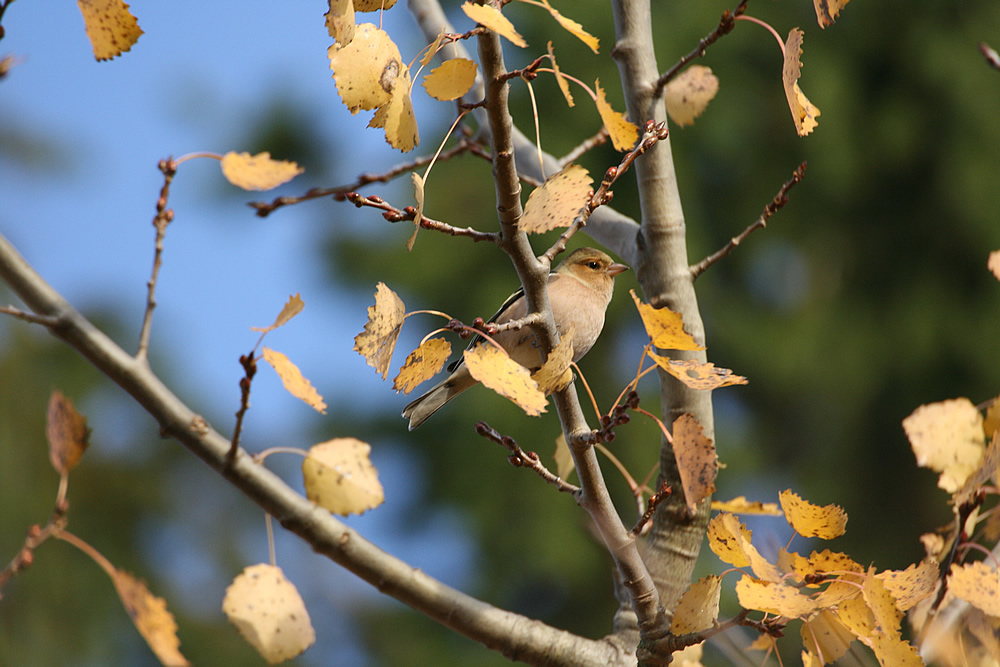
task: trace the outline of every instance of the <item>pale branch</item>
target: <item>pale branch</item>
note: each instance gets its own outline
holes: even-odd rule
[[[257,217],[266,217],[279,208],[321,198],[332,197],[339,200],[345,199],[347,194],[373,183],[386,183],[399,176],[412,171],[419,167],[427,165],[435,158],[432,154],[396,165],[382,173],[363,173],[352,183],[339,186],[323,188],[312,188],[302,195],[277,197],[270,202],[248,202],[249,206],[255,209]],[[470,153],[490,161],[490,155],[483,150],[479,144],[462,136],[456,145],[444,151],[437,157],[437,161],[444,161],[465,153]]]
[[[783,184],[773,199],[765,207],[761,215],[738,235],[732,238],[726,246],[706,257],[698,263],[690,267],[691,277],[696,278],[716,262],[727,256],[751,234],[758,229],[765,228],[769,219],[788,203],[788,191],[803,179],[807,163],[803,161],[794,171],[792,177]]]
[[[33,313],[27,312],[13,306],[0,306],[0,314],[6,314],[21,320],[48,327],[52,327],[56,324],[55,320],[51,318],[37,315]]]
[[[417,209],[411,206],[401,209],[394,207],[379,196],[375,195],[366,197],[354,192],[350,192],[345,195],[345,199],[359,208],[364,207],[371,207],[383,211],[383,216],[388,222],[415,221],[417,214]],[[498,244],[499,237],[496,233],[482,232],[469,227],[463,228],[455,227],[447,223],[429,218],[421,214],[420,224],[421,228],[437,231],[454,236],[462,236],[470,238],[474,241],[486,241]]]
[[[51,322],[50,331],[77,351],[136,400],[159,424],[161,435],[175,439],[312,548],[390,596],[446,626],[505,655],[533,664],[560,665],[625,665],[635,659],[613,641],[585,639],[525,617],[492,606],[445,585],[420,570],[378,549],[354,530],[295,491],[280,478],[240,449],[234,457],[229,456],[230,442],[178,399],[146,364],[138,362],[65,301],[62,296],[41,278],[4,236],[0,234],[0,277],[35,314]]]
[[[596,147],[607,143],[609,136],[607,129],[602,125],[601,129],[594,135],[585,140],[575,147],[569,153],[558,159],[558,163],[561,169],[578,159],[586,153]]]
[[[510,330],[519,330],[527,326],[531,326],[539,324],[544,320],[543,316],[537,312],[533,312],[523,318],[508,321],[501,324],[491,323],[486,323],[481,327],[485,332],[491,335]],[[481,328],[474,323],[474,328]],[[481,319],[477,317],[477,321]]]
[[[162,262],[162,255],[166,228],[173,219],[174,213],[172,209],[167,208],[170,186],[177,170],[177,164],[171,157],[158,162],[158,169],[164,174],[164,182],[156,206],[156,213],[152,223],[155,229],[154,257],[151,276],[147,284],[147,300],[140,332],[138,349],[136,355],[137,360],[145,362],[147,358],[151,332],[152,315],[156,305],[155,292],[158,277]]]
[[[704,38],[700,40],[698,46],[682,58],[666,72],[658,78],[655,84],[655,93],[657,97],[661,96],[666,86],[688,63],[697,58],[704,57],[708,47],[715,43],[718,39],[732,31],[735,26],[736,18],[744,14],[748,0],[742,0],[732,11],[728,9],[724,11],[716,29]]]
[[[502,435],[483,421],[478,421],[475,426],[477,433],[491,441],[502,446],[511,452],[508,461],[515,467],[523,467],[534,471],[546,482],[556,487],[558,491],[574,494],[579,493],[580,488],[565,481],[547,469],[541,462],[539,455],[535,452],[524,452],[512,437]]]

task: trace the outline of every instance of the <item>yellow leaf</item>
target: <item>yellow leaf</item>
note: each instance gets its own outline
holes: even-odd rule
[[[77,0],[84,19],[86,32],[91,44],[95,57],[98,61],[111,59],[129,50],[143,32],[139,26],[136,19],[129,11],[129,5],[122,0]]]
[[[464,351],[465,364],[474,378],[490,389],[514,402],[530,416],[537,416],[546,411],[547,400],[526,368],[514,361],[504,352],[491,345],[481,344]]]
[[[442,31],[428,47],[425,52],[420,61],[421,65],[425,67],[428,65],[437,53],[445,36],[445,32]]]
[[[764,503],[760,501],[748,501],[745,496],[739,496],[729,501],[712,501],[711,505],[711,509],[716,511],[727,512],[738,514],[750,514],[774,516],[782,516],[782,512],[776,503]]]
[[[666,109],[672,120],[679,126],[693,125],[695,119],[701,115],[709,103],[717,94],[719,87],[719,81],[710,68],[702,65],[692,65],[667,84],[664,90]]]
[[[568,330],[561,334],[559,343],[551,352],[542,367],[532,375],[532,379],[536,382],[540,391],[546,395],[562,390],[572,381],[573,375],[570,366],[574,356],[573,343],[575,329],[571,323]]]
[[[441,338],[432,338],[425,341],[408,356],[394,381],[393,389],[408,394],[421,383],[433,377],[441,370],[451,353],[451,343]]]
[[[709,575],[692,584],[678,602],[670,628],[670,632],[676,635],[707,630],[713,626],[718,617],[721,591],[721,578],[715,575]]]
[[[982,561],[962,565],[952,564],[950,573],[948,577],[948,590],[956,596],[978,608],[990,616],[1000,617],[1000,581],[996,570],[991,568]]]
[[[306,607],[295,586],[286,579],[280,568],[267,564],[258,564],[246,567],[227,589],[222,608],[229,621],[235,625],[245,640],[263,657],[271,664],[287,661],[302,653],[315,642],[315,634]]]
[[[448,101],[460,98],[470,90],[475,81],[477,69],[477,64],[470,60],[459,58],[453,58],[447,60],[424,77],[423,85],[430,96],[441,101]]]
[[[816,610],[816,604],[809,598],[799,593],[798,589],[784,584],[760,581],[744,575],[736,585],[735,589],[740,603],[745,608],[763,611],[791,618],[806,616]]]
[[[230,183],[246,190],[266,190],[274,188],[292,179],[305,171],[294,162],[288,161],[273,160],[268,152],[263,152],[253,156],[246,152],[239,153],[229,152],[222,157],[221,166],[223,174]]]
[[[354,0],[329,0],[329,9],[325,16],[328,33],[334,39],[338,46],[342,47],[348,44],[353,40],[356,28]]]
[[[375,305],[367,308],[368,318],[363,331],[355,337],[354,350],[360,353],[372,367],[386,379],[390,362],[404,319],[405,307],[399,296],[383,283],[379,281],[375,295]]]
[[[650,305],[642,303],[633,290],[629,291],[638,310],[646,330],[654,346],[660,349],[688,350],[695,351],[702,350],[706,348],[698,345],[690,334],[684,331],[682,317],[679,313],[675,313],[666,307],[657,309]]]
[[[174,618],[167,608],[166,601],[153,595],[148,589],[144,582],[121,570],[115,569],[112,574],[113,582],[120,599],[138,631],[162,664],[177,667],[190,664],[179,650],[180,641],[177,635],[178,627]]]
[[[599,87],[599,78],[595,83],[596,105],[603,123],[609,134],[615,149],[622,152],[631,150],[639,137],[639,128],[628,120],[625,114],[616,113],[606,99],[604,90]]]
[[[578,165],[570,165],[546,180],[544,184],[534,190],[529,197],[518,225],[520,229],[528,233],[542,233],[558,228],[570,226],[583,207],[587,204],[592,186],[592,181],[586,169]]]
[[[735,567],[745,567],[750,565],[750,561],[743,549],[743,544],[750,541],[752,534],[738,519],[735,515],[724,513],[716,516],[710,521],[707,532],[708,542],[711,549],[721,560]]]
[[[992,400],[986,410],[983,420],[983,429],[985,438],[990,438],[998,431],[1000,431],[1000,395]]]
[[[569,87],[568,81],[559,68],[555,58],[552,43],[550,40],[547,44],[548,53],[557,83],[569,107],[574,107],[575,103]]]
[[[718,471],[718,458],[713,441],[704,435],[702,425],[691,414],[683,414],[673,422],[673,444],[683,490],[688,509],[693,513],[700,502],[715,491],[715,481]]]
[[[50,461],[54,469],[61,475],[66,475],[78,464],[89,444],[89,430],[84,417],[77,412],[72,401],[56,389],[51,393],[47,411],[46,435],[48,440]]]
[[[874,615],[861,595],[857,595],[842,601],[838,604],[836,613],[841,622],[853,632],[858,638],[867,643],[876,630]]]
[[[251,330],[263,333],[267,333],[282,326],[304,309],[304,303],[297,292],[296,294],[290,297],[272,325],[265,327],[251,327]]]
[[[466,1],[462,6],[462,10],[470,19],[499,34],[515,45],[521,47],[528,47],[522,36],[518,34],[511,22],[497,9],[489,5],[477,5]]]
[[[556,464],[556,473],[558,477],[565,480],[575,467],[574,460],[566,442],[564,434],[560,433],[556,440],[556,447],[554,455],[554,460]]]
[[[785,56],[782,74],[782,79],[786,96],[797,132],[799,136],[806,136],[819,124],[816,119],[820,114],[820,110],[811,103],[802,92],[797,83],[800,76],[803,32],[796,28],[791,30],[785,44]]]
[[[967,478],[960,489],[954,494],[953,504],[957,507],[969,501],[975,493],[992,480],[996,480],[1000,466],[1000,432],[994,432],[991,442],[986,448],[985,452],[975,469]]]
[[[990,253],[987,264],[988,268],[999,281],[1000,279],[1000,250],[998,250]]]
[[[803,580],[810,576],[824,575],[830,573],[852,572],[863,573],[865,569],[844,553],[836,552],[827,549],[821,552],[812,552],[808,558],[795,559],[793,569]]]
[[[694,359],[682,360],[673,360],[650,352],[649,356],[660,367],[688,386],[694,389],[708,391],[732,385],[744,385],[748,383],[747,377],[734,375],[731,369],[716,368],[713,363],[708,362],[704,363]]]
[[[929,560],[924,560],[919,563],[909,566],[905,571],[884,571],[875,575],[883,582],[885,587],[893,596],[900,611],[907,611],[922,600],[928,597],[934,592],[939,576],[938,566],[936,562]]]
[[[939,487],[949,492],[956,492],[977,467],[984,453],[985,440],[981,415],[969,399],[961,398],[920,406],[902,422],[916,457],[917,464],[941,473],[938,483]]]
[[[264,347],[262,350],[263,358],[273,367],[280,377],[285,388],[289,393],[303,401],[319,412],[325,414],[327,406],[321,396],[311,384],[301,373],[297,367],[282,353]]]
[[[408,152],[414,149],[419,143],[419,134],[412,103],[409,68],[404,65],[401,73],[392,91],[390,103],[378,111],[385,111],[384,124],[386,140],[392,147],[404,152]]]
[[[337,515],[361,514],[380,505],[384,500],[384,490],[378,479],[377,471],[370,461],[370,445],[354,438],[338,438],[312,446],[302,465],[303,478],[307,499]]]
[[[822,667],[823,663],[816,654],[803,650],[801,654],[802,667]],[[804,624],[802,628],[806,628]]]
[[[924,667],[925,664],[914,646],[900,638],[899,634],[889,635],[880,632],[872,638],[869,645],[875,653],[876,657],[881,665],[890,665],[894,667]]]
[[[574,21],[563,16],[549,4],[548,0],[541,0],[541,2],[559,24],[566,30],[586,44],[596,55],[599,51],[599,40],[595,37],[583,29],[582,25]]]
[[[813,617],[804,622],[801,628],[802,645],[814,656],[823,655],[823,661],[816,660],[813,664],[818,666],[831,663],[844,656],[849,649],[850,643],[855,639],[854,635],[839,619],[836,614],[829,611],[823,610]]]
[[[328,49],[331,70],[339,93],[344,103],[353,115],[363,109],[368,110],[378,108],[388,104],[397,79],[404,66],[398,49],[387,33],[370,23],[357,25],[354,38],[349,44],[339,47],[335,45]]]
[[[395,5],[397,0],[355,0],[355,7],[357,12],[371,12],[390,9]]]
[[[819,26],[824,29],[833,24],[840,12],[850,0],[813,0]]]
[[[822,507],[810,503],[804,500],[790,490],[785,490],[779,494],[779,499],[788,522],[802,537],[819,537],[823,539],[833,539],[843,534],[846,530],[847,516],[843,509],[833,504]]]
[[[862,593],[864,600],[872,612],[876,627],[882,634],[890,634],[898,636],[902,614],[897,608],[895,599],[885,586],[881,579],[877,578],[874,573],[874,568],[870,568],[865,578]]]

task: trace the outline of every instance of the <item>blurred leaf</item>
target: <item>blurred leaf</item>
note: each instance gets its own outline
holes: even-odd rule
[[[377,471],[369,459],[371,448],[369,444],[354,438],[337,438],[312,446],[302,465],[303,478],[307,499],[337,515],[359,514],[379,506],[384,500],[384,490],[378,479]]]
[[[721,592],[721,577],[714,575],[710,575],[700,579],[691,585],[681,598],[675,610],[670,632],[676,634],[683,634],[705,630],[712,628],[718,618]]]
[[[586,169],[578,165],[569,165],[546,180],[544,184],[532,191],[524,208],[523,214],[518,224],[518,228],[528,233],[541,233],[564,227],[569,227],[588,201],[589,194],[592,189],[592,181]]]
[[[319,412],[325,414],[327,406],[322,397],[305,377],[301,373],[297,366],[290,361],[286,355],[265,347],[262,350],[262,356],[274,369],[278,374],[286,390],[294,396],[300,399]]]
[[[51,395],[48,406],[46,432],[49,445],[49,455],[52,465],[60,475],[67,475],[78,463],[89,445],[89,432],[86,419],[76,411],[72,401],[56,389]]]
[[[296,294],[290,297],[272,325],[265,327],[251,327],[251,330],[263,333],[267,333],[282,326],[304,309],[304,303],[297,292]]]
[[[467,93],[475,82],[477,67],[476,63],[470,60],[461,58],[454,58],[447,60],[424,77],[423,85],[429,96],[441,101],[448,101],[458,99]]]
[[[230,183],[246,190],[269,190],[289,181],[299,174],[305,171],[295,163],[289,161],[273,160],[268,152],[263,152],[253,156],[246,152],[239,153],[229,152],[224,155],[221,161],[221,166],[223,174]]]
[[[252,646],[272,665],[289,660],[300,654],[315,642],[315,634],[307,609],[295,586],[285,578],[280,568],[265,563],[246,567],[227,589],[222,608],[230,622],[235,625],[245,640]]]
[[[814,0],[814,7],[816,12],[818,23],[821,28],[825,28],[833,24],[840,12],[850,0]]]
[[[903,421],[903,426],[916,457],[917,464],[941,473],[937,486],[949,492],[956,492],[976,468],[984,453],[985,443],[982,415],[968,399],[961,398],[920,406]]]
[[[673,422],[673,444],[681,481],[688,509],[693,513],[700,502],[715,491],[715,480],[718,473],[718,457],[713,441],[703,434],[703,427],[691,414],[683,414]]]
[[[345,46],[353,40],[356,29],[355,10],[353,0],[329,0],[329,9],[325,16],[328,33],[334,39],[338,46]]]
[[[760,501],[748,501],[745,496],[739,496],[728,501],[721,501],[713,500],[710,508],[714,511],[727,512],[737,514],[754,514],[772,516],[784,516],[776,503],[764,503]]]
[[[116,569],[113,573],[113,582],[119,596],[135,626],[162,664],[173,667],[178,667],[190,664],[179,650],[180,641],[177,635],[178,627],[173,616],[167,608],[166,601],[153,595],[144,583],[126,572]]]

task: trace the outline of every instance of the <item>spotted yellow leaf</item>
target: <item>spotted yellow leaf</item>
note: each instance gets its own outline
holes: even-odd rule
[[[808,597],[800,593],[797,587],[774,582],[763,582],[744,575],[737,583],[735,588],[740,605],[745,608],[763,611],[785,617],[794,618],[807,615],[816,610],[816,603]]]
[[[709,575],[699,580],[691,585],[681,598],[675,610],[670,632],[677,635],[706,630],[713,626],[718,617],[721,591],[721,578],[715,575]]]
[[[475,81],[477,69],[476,63],[470,60],[461,58],[454,58],[447,60],[424,77],[423,85],[429,95],[434,98],[443,101],[448,101],[460,98],[470,90]]]
[[[301,373],[297,366],[290,361],[284,354],[264,347],[262,351],[263,358],[275,369],[282,381],[283,385],[288,392],[306,403],[319,412],[325,414],[327,406],[322,397],[305,377]]]
[[[930,596],[934,591],[939,578],[939,571],[937,562],[927,559],[899,571],[883,571],[876,575],[883,583],[895,600],[897,608],[901,611],[907,611],[919,602]]]
[[[609,134],[615,149],[622,152],[631,150],[637,141],[639,134],[639,128],[628,120],[625,114],[620,114],[615,111],[607,100],[604,91],[599,85],[599,79],[595,83],[596,105],[603,123]]]
[[[337,515],[361,514],[380,505],[384,500],[384,490],[378,479],[377,471],[370,461],[371,445],[355,438],[338,438],[312,446],[302,464],[304,484],[307,499]]]
[[[338,46],[342,47],[348,44],[353,40],[356,29],[355,10],[353,0],[329,0],[329,10],[325,15],[326,25],[329,35],[334,39]]]
[[[583,29],[582,25],[572,20],[565,17],[550,5],[548,0],[541,0],[542,3],[554,18],[562,27],[580,40],[590,48],[595,54],[599,52],[599,40],[595,37]]]
[[[713,552],[723,561],[736,567],[745,567],[750,565],[750,561],[743,549],[743,544],[750,541],[752,534],[739,520],[734,514],[723,513],[713,517],[709,524],[707,534],[709,546]]]
[[[978,561],[962,565],[953,563],[948,578],[948,590],[956,596],[981,610],[990,616],[996,617],[1000,616],[1000,581],[996,571],[982,561]]]
[[[672,120],[679,126],[693,125],[695,119],[699,117],[717,93],[719,88],[719,81],[710,68],[702,65],[692,65],[667,84],[664,90],[666,109]]]
[[[489,5],[477,5],[466,1],[462,6],[462,10],[470,19],[499,34],[515,45],[521,47],[527,47],[527,43],[522,36],[518,34],[511,22],[497,9]]]
[[[136,19],[129,11],[129,5],[122,0],[77,0],[84,19],[86,32],[97,61],[108,60],[128,51],[143,33]]]
[[[441,370],[451,353],[451,343],[441,338],[432,338],[425,341],[408,356],[394,381],[393,389],[408,394],[421,383],[433,377]]]
[[[178,626],[164,599],[153,595],[148,589],[145,583],[124,571],[115,569],[110,572],[117,593],[138,631],[162,664],[179,667],[190,664],[179,650],[180,641],[177,635]]]
[[[818,537],[822,539],[833,539],[842,535],[845,531],[848,517],[842,508],[833,504],[821,507],[804,500],[790,490],[784,490],[778,496],[787,521],[802,537]]]
[[[50,462],[55,470],[62,475],[67,475],[79,462],[89,445],[89,433],[86,418],[78,413],[71,400],[57,390],[52,392],[48,405],[46,423],[46,434],[49,445]]]
[[[682,360],[674,360],[650,352],[649,356],[660,367],[688,386],[694,389],[707,391],[734,385],[745,385],[748,381],[746,377],[736,375],[729,369],[715,367],[713,363],[708,362],[704,363],[694,359]]]
[[[371,12],[390,9],[396,4],[397,0],[355,0],[355,7],[357,12]]]
[[[304,309],[304,303],[297,292],[295,295],[290,296],[288,300],[277,317],[273,324],[267,327],[251,327],[251,330],[263,333],[267,333],[282,326]]]
[[[289,181],[305,170],[293,162],[289,161],[273,160],[268,152],[263,152],[253,156],[246,152],[239,153],[229,152],[222,157],[221,166],[223,174],[230,183],[246,190],[269,190]]]
[[[536,381],[539,389],[545,395],[564,389],[572,380],[572,372],[570,368],[574,353],[573,344],[575,330],[571,324],[569,329],[560,336],[560,342],[552,351],[541,368],[532,375],[532,379]]]
[[[398,295],[380,281],[375,292],[375,304],[367,308],[368,318],[363,331],[356,336],[354,349],[365,358],[367,363],[386,379],[390,362],[404,319],[405,307]]]
[[[419,144],[419,135],[411,97],[411,80],[408,66],[402,65],[402,71],[394,78],[389,103],[378,109],[370,122],[369,127],[384,128],[387,142],[393,147],[403,152],[409,152]]]
[[[547,44],[547,49],[550,60],[558,86],[564,97],[569,107],[574,107],[575,103],[569,87],[568,81],[561,71],[555,59],[553,47],[551,40]]]
[[[903,421],[903,426],[916,457],[917,464],[941,473],[937,486],[949,492],[957,492],[975,470],[983,456],[985,445],[982,415],[968,399],[961,398],[920,406]]]
[[[684,331],[682,316],[665,307],[657,308],[642,302],[636,295],[634,290],[629,290],[647,332],[655,348],[662,349],[687,350],[696,351],[706,348],[697,344],[691,335]]]
[[[513,360],[504,352],[491,345],[481,344],[464,351],[465,364],[474,378],[490,389],[514,402],[530,416],[537,416],[546,411],[547,402],[545,396],[539,389],[528,370]]]
[[[271,665],[289,660],[300,654],[315,642],[315,632],[303,600],[294,585],[286,579],[281,569],[270,564],[259,564],[246,567],[233,581],[226,591],[222,608],[229,621],[236,627],[243,638]]]
[[[579,165],[570,165],[552,176],[541,186],[535,189],[529,197],[518,227],[527,233],[541,233],[569,226],[587,203],[592,186],[592,181],[586,169]]]
[[[704,435],[702,425],[691,414],[683,414],[673,422],[673,445],[687,508],[693,513],[700,502],[715,491],[715,481],[718,471],[718,458],[713,441]]]
[[[799,136],[807,136],[818,124],[817,119],[821,111],[809,101],[801,90],[797,82],[801,73],[801,65],[802,41],[804,33],[796,28],[791,30],[785,44],[785,56],[782,74],[782,79],[787,101],[792,114],[796,130]]]
[[[349,44],[342,46],[334,45],[327,50],[331,69],[339,93],[344,103],[353,115],[363,109],[367,110],[376,109],[389,104],[396,80],[405,66],[398,49],[387,33],[370,23],[363,23],[356,27],[354,38]]]
[[[766,503],[759,501],[748,501],[745,496],[739,496],[728,501],[712,501],[711,505],[711,509],[716,511],[727,512],[738,514],[755,514],[771,516],[782,516],[782,512],[776,503]]]

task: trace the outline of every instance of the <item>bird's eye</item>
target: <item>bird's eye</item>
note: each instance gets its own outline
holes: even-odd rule
[[[600,268],[600,263],[596,261],[591,261],[587,263],[587,265],[590,269],[596,270]]]

